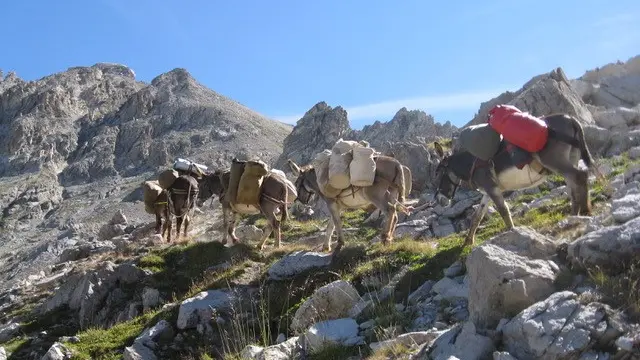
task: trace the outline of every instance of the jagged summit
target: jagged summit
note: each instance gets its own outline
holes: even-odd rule
[[[354,130],[349,126],[348,113],[342,106],[331,107],[326,102],[322,101],[311,107],[297,123],[292,131],[285,140],[283,154],[276,162],[276,166],[284,166],[288,158],[304,164],[311,161],[315,154],[332,146],[339,138],[350,139],[367,140],[373,147],[381,147],[390,142],[396,142],[411,141],[423,144],[441,137],[450,137],[456,129],[449,121],[444,124],[436,123],[434,118],[421,110],[409,110],[405,107],[399,109],[393,118],[387,122],[377,121],[370,125],[364,126],[362,130]]]

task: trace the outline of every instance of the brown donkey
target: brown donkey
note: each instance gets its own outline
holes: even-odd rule
[[[288,206],[294,202],[298,195],[293,187],[289,186],[278,176],[270,173],[265,176],[261,186],[260,206],[252,211],[245,208],[237,211],[224,196],[230,180],[230,170],[218,171],[204,175],[200,183],[199,203],[201,204],[214,195],[218,196],[221,203],[223,212],[224,234],[224,244],[228,242],[229,235],[235,245],[239,240],[235,234],[235,230],[237,221],[237,214],[251,215],[262,214],[268,221],[267,228],[264,229],[263,236],[259,243],[258,248],[263,249],[265,245],[266,241],[273,231],[275,231],[275,246],[280,249],[281,243],[281,226],[288,218]],[[282,215],[278,220],[278,214]]]
[[[293,173],[297,178],[295,183],[299,201],[307,205],[314,194],[325,202],[331,214],[326,231],[326,238],[323,250],[331,251],[330,243],[333,232],[337,230],[338,240],[334,253],[338,253],[344,244],[341,217],[342,209],[357,209],[366,208],[373,204],[379,210],[386,215],[387,223],[381,239],[385,245],[393,242],[393,236],[398,219],[397,214],[397,206],[404,212],[408,214],[408,209],[405,205],[406,198],[404,169],[401,163],[392,157],[384,156],[378,156],[374,158],[376,163],[376,172],[373,185],[366,187],[351,187],[344,190],[334,198],[330,198],[323,195],[317,183],[315,169],[310,165],[301,168],[293,161],[289,159],[288,163]]]
[[[180,175],[170,187],[166,190],[167,198],[167,205],[164,212],[165,222],[162,234],[163,238],[168,230],[167,239],[171,243],[171,236],[173,217],[176,216],[176,238],[180,238],[180,232],[182,224],[184,224],[183,236],[187,236],[188,227],[190,222],[190,211],[194,208],[199,191],[197,179],[189,175]]]
[[[453,197],[457,188],[463,181],[483,193],[480,205],[473,216],[472,223],[465,240],[465,246],[475,243],[475,233],[487,210],[489,200],[493,201],[508,230],[514,227],[511,214],[503,196],[503,192],[530,188],[540,185],[552,172],[560,174],[564,177],[570,192],[572,215],[591,215],[591,207],[588,180],[588,171],[578,168],[578,163],[581,158],[588,168],[592,168],[593,160],[585,141],[583,129],[577,119],[565,114],[556,114],[540,118],[547,124],[549,131],[548,141],[541,151],[532,154],[532,162],[518,170],[506,148],[506,142],[502,142],[496,155],[489,162],[484,162],[463,150],[450,154],[445,152],[439,143],[435,143],[436,152],[441,159],[437,167],[435,179],[437,186],[435,197],[437,201],[446,206]]]

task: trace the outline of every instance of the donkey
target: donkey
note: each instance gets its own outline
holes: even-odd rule
[[[262,214],[268,221],[267,228],[263,231],[263,236],[257,247],[260,251],[264,248],[266,241],[273,231],[275,231],[275,244],[276,248],[281,248],[281,226],[288,220],[288,206],[296,200],[297,196],[296,190],[290,187],[277,176],[270,174],[265,176],[261,186],[261,192],[259,208],[254,211],[248,211],[243,209],[237,210],[224,196],[229,184],[231,171],[229,169],[205,174],[199,185],[200,187],[199,199],[200,205],[213,196],[217,195],[221,203],[223,212],[224,234],[224,243],[227,244],[229,235],[235,245],[239,240],[235,234],[235,229],[237,221],[237,214],[253,215],[258,214]],[[281,218],[276,217],[280,212]]]
[[[184,231],[183,236],[186,237],[190,220],[190,212],[194,207],[199,190],[197,180],[193,177],[189,175],[180,175],[170,187],[166,190],[167,196],[167,205],[164,209],[165,222],[162,235],[164,238],[165,232],[168,232],[167,237],[169,244],[171,241],[171,236],[173,217],[176,216],[176,238],[180,238],[180,232],[182,224],[184,223]]]
[[[344,190],[333,199],[323,195],[317,182],[316,172],[312,165],[307,165],[301,168],[293,160],[289,159],[288,164],[297,179],[295,183],[299,201],[305,204],[309,203],[314,194],[322,199],[326,204],[331,214],[326,230],[326,235],[323,251],[331,251],[331,239],[333,232],[337,230],[338,240],[334,253],[338,253],[344,244],[341,217],[342,209],[362,209],[373,205],[379,210],[386,215],[387,223],[382,236],[383,244],[388,245],[393,241],[393,236],[398,219],[397,214],[397,207],[405,214],[409,214],[410,208],[405,205],[406,198],[405,185],[405,175],[402,164],[395,158],[380,155],[375,157],[376,171],[373,185],[366,187],[351,187]]]
[[[486,212],[489,200],[493,201],[508,230],[514,227],[511,214],[503,196],[504,192],[530,188],[542,184],[550,173],[559,173],[564,177],[570,192],[572,215],[590,215],[592,210],[588,182],[588,172],[594,162],[585,140],[583,128],[575,117],[564,114],[553,114],[540,118],[547,124],[549,131],[548,141],[541,151],[532,154],[532,161],[521,169],[517,168],[506,148],[507,143],[503,140],[496,155],[490,161],[483,161],[463,150],[450,154],[445,152],[439,143],[435,142],[435,149],[440,161],[436,169],[435,180],[438,184],[434,199],[444,206],[448,206],[458,187],[464,181],[483,194],[480,205],[473,216],[472,223],[465,240],[465,246],[474,244],[476,231]],[[587,170],[580,169],[577,164],[581,158],[585,164]]]

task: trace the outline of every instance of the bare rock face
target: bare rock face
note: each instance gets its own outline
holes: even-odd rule
[[[448,120],[445,124],[436,123],[433,117],[420,110],[413,110],[409,111],[403,106],[395,115],[391,121],[384,123],[377,121],[371,125],[367,125],[360,131],[354,131],[353,138],[367,140],[372,146],[378,148],[389,142],[414,142],[422,144],[436,140],[438,138],[450,138],[456,129]]]
[[[535,116],[542,116],[549,115],[553,113],[563,113],[575,116],[584,124],[590,124],[594,123],[593,117],[582,100],[580,96],[571,86],[566,76],[561,68],[557,69],[547,74],[536,76],[515,93],[507,92],[487,102],[482,104],[480,110],[471,122],[465,125],[466,126],[483,123],[487,121],[488,111],[496,105],[501,104],[508,104],[513,105],[524,111],[528,112]]]
[[[412,180],[412,189],[418,192],[424,191],[433,186],[432,182],[437,164],[435,153],[433,149],[428,149],[426,145],[420,143],[408,142],[397,142],[385,141],[377,150],[386,155],[391,156],[399,160],[401,164],[405,165],[411,170]]]
[[[288,159],[291,159],[301,165],[305,165],[311,162],[317,153],[327,148],[331,149],[337,140],[341,138],[350,138],[351,130],[347,117],[347,112],[340,106],[333,108],[325,102],[319,102],[310,109],[304,115],[298,122],[291,133],[285,138],[283,146],[284,148],[282,154],[276,162],[276,167],[281,168],[285,166]]]

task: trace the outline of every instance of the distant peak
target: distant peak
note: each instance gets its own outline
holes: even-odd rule
[[[170,81],[170,82],[183,83],[189,82],[189,81],[194,79],[189,72],[184,68],[174,68],[172,70],[162,74],[153,79],[151,83],[152,85],[156,85],[160,83]]]

